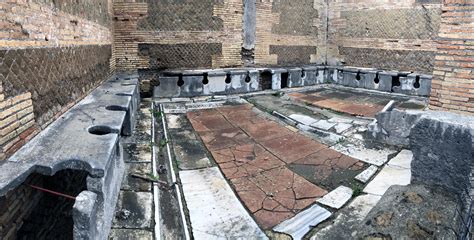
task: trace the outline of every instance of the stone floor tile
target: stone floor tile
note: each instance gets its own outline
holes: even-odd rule
[[[132,239],[137,240],[154,240],[154,235],[152,231],[143,230],[135,229],[111,229],[111,231],[109,235],[109,240],[128,240]]]
[[[123,179],[121,187],[121,190],[142,191],[151,191],[151,183],[142,179],[137,178],[132,176],[132,174],[137,174],[141,175],[146,176],[152,173],[151,167],[151,163],[125,163],[125,172],[126,174]]]
[[[292,114],[288,116],[288,117],[297,122],[306,125],[310,125],[318,121],[318,120],[308,116],[300,114]]]
[[[326,120],[321,120],[311,124],[312,128],[313,127],[327,131],[334,127],[336,124],[337,123],[332,123]]]
[[[284,233],[291,235],[293,240],[300,240],[315,226],[322,222],[328,218],[332,215],[329,211],[317,205],[314,205],[309,208],[299,213],[295,216],[279,224],[273,228],[274,231]]]
[[[175,138],[172,134],[173,140],[173,150],[179,169],[183,170],[187,170],[198,169],[212,166],[211,162],[207,155],[207,151],[205,147],[200,140],[196,140],[184,138]]]
[[[355,179],[363,183],[365,183],[370,180],[375,173],[376,173],[378,169],[377,166],[373,165],[372,165],[365,170],[356,176]]]
[[[336,133],[341,134],[345,132],[351,128],[352,126],[352,124],[344,123],[338,123],[338,124],[334,126],[334,131],[335,129]]]
[[[152,227],[152,211],[153,197],[151,192],[141,192],[125,191],[121,191],[119,195],[115,216],[113,223],[113,228],[139,228],[143,229]]]
[[[197,132],[206,131],[213,131],[232,128],[233,127],[223,116],[219,114],[211,115],[202,115],[191,117],[190,116],[189,112],[188,114],[188,118]]]
[[[261,144],[270,151],[278,157],[287,163],[290,163],[305,157],[322,149],[327,148],[327,146],[323,144],[317,142],[307,137],[297,133],[292,133],[292,134],[262,142]]]
[[[340,209],[345,203],[351,199],[353,193],[353,189],[343,186],[339,186],[339,187],[325,195],[323,198],[318,199],[317,202],[335,209]]]
[[[199,170],[181,171],[179,173],[183,187],[184,195],[188,209],[194,237],[196,239],[211,239],[234,238],[257,239],[268,239],[263,232],[243,207],[222,175],[217,167],[212,167]]]
[[[238,128],[233,127],[231,128],[212,131],[200,132],[200,136],[202,140],[210,151],[215,150],[227,148],[232,147],[237,145],[248,144],[254,141],[248,137],[242,130]]]
[[[408,185],[411,181],[411,170],[409,169],[399,167],[395,166],[390,166],[388,165],[383,168],[375,178],[364,188],[363,192],[370,194],[382,196],[390,186],[395,185]]]
[[[279,124],[272,121],[264,120],[256,124],[252,123],[244,125],[241,125],[241,127],[249,136],[257,141],[265,141],[281,137],[292,134],[292,131],[284,127]]]
[[[389,161],[387,165],[392,166],[403,167],[401,168],[411,169],[411,163],[413,159],[413,153],[409,150],[402,150],[398,155]]]

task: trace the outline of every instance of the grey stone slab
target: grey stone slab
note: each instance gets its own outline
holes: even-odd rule
[[[344,123],[349,124],[353,122],[353,119],[338,117],[333,117],[329,119],[328,118],[328,122],[337,123]]]
[[[216,166],[199,170],[181,171],[179,173],[183,188],[184,196],[189,212],[194,239],[258,239],[268,239],[242,205]]]
[[[173,149],[174,153],[179,169],[183,170],[187,170],[198,169],[212,166],[211,162],[207,155],[207,151],[205,147],[200,140],[196,140],[184,138],[178,138],[172,134]]]
[[[300,87],[304,86],[303,74],[303,70],[300,68],[293,68],[288,70],[288,87],[292,88],[293,87]]]
[[[295,216],[279,224],[273,228],[274,231],[284,233],[291,235],[293,240],[300,240],[315,226],[327,219],[332,215],[329,211],[317,205],[314,205],[309,208],[299,213]]]
[[[73,227],[73,235],[74,239],[91,239],[96,236],[96,223],[97,219],[94,213],[96,212],[98,207],[96,203],[97,199],[97,194],[89,191],[82,191],[76,198],[74,203],[72,212],[75,223]]]
[[[363,192],[370,194],[382,196],[392,185],[408,185],[411,181],[411,170],[409,169],[393,166],[388,165],[383,168],[375,178],[364,188]]]
[[[125,163],[125,175],[122,182],[121,189],[121,190],[142,191],[151,191],[151,183],[142,179],[131,176],[134,174],[138,174],[142,176],[147,176],[150,174],[152,174],[151,163]]]
[[[400,84],[400,86],[394,86],[393,89],[394,92],[406,94],[411,95],[425,96],[429,96],[429,95],[431,91],[431,87],[432,77],[427,75],[409,74],[407,76],[401,77],[399,78]]]
[[[291,119],[299,123],[309,126],[318,121],[318,120],[308,116],[300,114],[292,114],[288,116]]]
[[[154,240],[154,235],[152,231],[136,229],[112,229],[109,238],[109,240],[132,240],[130,239],[137,240]]]
[[[378,81],[374,86],[374,90],[384,91],[387,92],[391,92],[392,90],[392,83],[393,77],[398,76],[398,72],[384,71],[378,73]]]
[[[297,127],[299,129],[306,132],[312,137],[317,139],[325,144],[330,145],[334,145],[344,139],[344,137],[340,135],[330,132],[322,130],[309,126],[302,124],[298,124]]]
[[[339,209],[348,201],[351,199],[353,193],[353,189],[343,186],[339,186],[334,190],[325,195],[321,198],[316,201],[319,203],[328,206],[332,208]]]
[[[154,98],[172,97],[176,97],[180,96],[181,90],[181,89],[178,85],[179,77],[175,76],[169,77],[161,77],[160,75],[159,80],[159,85],[154,87],[153,94]]]
[[[319,121],[318,121],[314,123],[310,124],[313,127],[327,131],[334,127],[335,126],[337,125],[334,123],[332,123],[326,120],[321,120]]]
[[[365,183],[371,179],[373,175],[377,172],[378,168],[376,167],[378,166],[372,165],[366,169],[355,177],[355,179],[363,183]]]
[[[203,82],[204,78],[202,75],[191,75],[189,76],[183,76],[182,79],[183,83],[180,87],[180,97],[190,97],[202,95],[204,94],[204,86]]]
[[[402,150],[399,154],[389,161],[387,165],[391,166],[404,168],[407,169],[411,169],[411,163],[413,159],[413,153],[409,150]]]
[[[334,128],[335,132],[339,134],[341,134],[345,132],[351,128],[352,126],[352,124],[343,123],[339,123],[334,126]]]
[[[152,218],[153,198],[152,193],[146,192],[121,191],[119,197],[119,202],[118,200],[115,216],[113,223],[113,228],[136,228],[143,229],[152,227],[153,220]]]

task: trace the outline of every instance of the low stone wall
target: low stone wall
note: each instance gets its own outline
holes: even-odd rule
[[[439,186],[449,191],[458,196],[463,204],[466,211],[474,197],[474,121],[474,117],[447,112],[433,111],[403,111],[394,109],[390,111],[382,112],[377,115],[377,120],[369,126],[369,136],[387,144],[405,148],[410,148],[414,155],[414,159],[412,163],[412,172],[413,182],[417,182],[429,185]]]
[[[311,66],[280,68],[250,68],[206,70],[175,70],[151,73],[150,71],[141,71],[141,80],[147,84],[152,83],[155,87],[154,96],[159,97],[190,97],[208,95],[221,95],[252,92],[270,89],[277,90],[288,88],[310,86],[321,84],[336,84],[349,87],[360,88],[418,96],[429,96],[431,87],[431,76],[409,72],[383,71],[375,69],[318,65]]]

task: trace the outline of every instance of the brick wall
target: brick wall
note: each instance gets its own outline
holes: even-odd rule
[[[190,68],[207,67],[228,67],[241,65],[242,31],[242,22],[243,4],[242,0],[211,0],[207,1],[193,0],[177,1],[151,0],[146,2],[124,1],[117,0],[114,4],[114,46],[116,64],[117,68],[124,70],[145,69],[175,68],[184,67]]]
[[[443,7],[442,22],[439,35],[439,43],[436,58],[436,65],[433,73],[434,77],[432,84],[432,92],[430,100],[430,108],[437,110],[446,110],[463,113],[474,114],[474,15],[474,0],[445,0],[445,6]]]
[[[89,91],[96,86],[110,74],[114,67],[111,44],[112,40],[110,15],[111,9],[111,0],[90,0],[78,2],[71,0],[56,1],[50,0],[17,0],[0,2],[0,157],[0,161],[5,159],[26,143],[30,139],[79,100]]]
[[[256,5],[257,12],[256,21],[255,65],[299,65],[313,63],[324,63],[326,51],[325,47],[326,31],[326,5],[324,0],[283,0],[265,1],[257,0]]]
[[[382,69],[413,71],[430,74],[433,70],[436,47],[436,39],[441,19],[441,0],[403,0],[399,1],[383,0],[364,0],[360,1],[346,0],[329,0],[328,47],[328,62],[332,64],[343,64],[362,67],[370,67]]]
[[[145,2],[131,1],[115,1],[114,6],[115,33],[114,39],[117,68],[126,70],[141,69],[185,68],[208,68],[242,66],[244,63],[260,65],[282,65],[318,63],[324,62],[325,50],[325,30],[326,8],[323,0],[277,0],[273,1],[251,0],[217,0],[209,1],[189,0],[172,2],[163,0],[150,0]],[[249,26],[244,26],[244,4],[254,4],[256,8],[256,15],[249,14],[251,21],[256,22],[257,28],[249,31],[257,38],[249,44],[255,48],[243,50],[243,31]]]

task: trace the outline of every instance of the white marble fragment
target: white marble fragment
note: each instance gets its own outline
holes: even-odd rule
[[[321,120],[317,122],[316,122],[310,125],[313,127],[324,130],[328,131],[330,129],[336,125],[336,123],[332,123],[326,120]]]
[[[299,213],[295,216],[279,224],[272,229],[277,232],[285,233],[292,236],[293,240],[299,240],[303,238],[312,228],[325,220],[331,216],[331,213],[325,209],[317,205],[313,205],[313,206]]]
[[[334,126],[334,128],[336,132],[336,133],[341,134],[351,128],[352,126],[351,124],[343,123],[338,123],[338,124]]]
[[[318,120],[315,119],[311,117],[305,115],[297,114],[292,114],[288,117],[290,118],[297,122],[302,123],[300,124],[308,125],[308,126],[318,121]]]
[[[399,154],[388,162],[388,165],[393,166],[397,166],[402,168],[411,169],[411,164],[413,157],[413,153],[409,150],[402,150]]]
[[[351,199],[353,192],[351,188],[343,186],[339,186],[339,187],[325,195],[323,198],[318,199],[317,202],[335,209],[340,209],[347,201]]]
[[[378,169],[377,166],[373,165],[372,165],[366,169],[355,177],[355,179],[363,183],[365,183],[372,178],[372,176],[376,173]]]
[[[183,192],[189,213],[194,239],[198,240],[219,239],[268,239],[264,233],[259,227],[242,205],[217,167],[212,167],[198,170],[182,171],[179,172],[183,188]]]
[[[386,165],[374,179],[364,188],[363,192],[367,193],[381,196],[387,191],[390,186],[395,185],[408,185],[411,181],[411,169],[403,168],[402,167]]]

